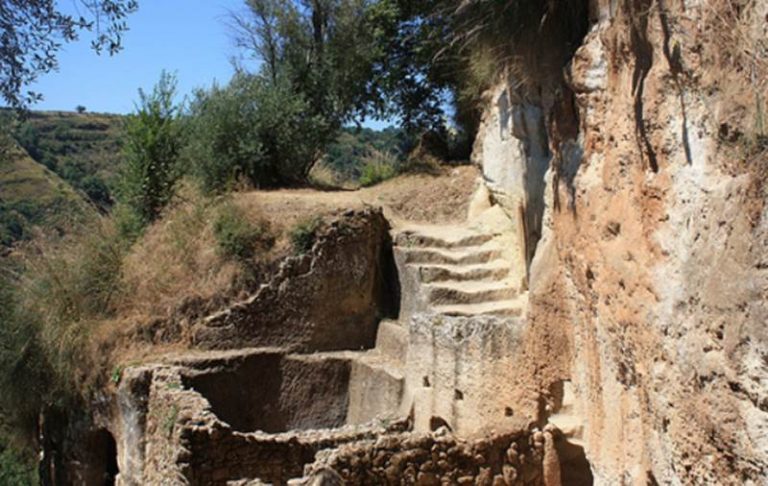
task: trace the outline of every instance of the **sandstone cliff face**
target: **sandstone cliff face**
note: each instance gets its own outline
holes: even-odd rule
[[[768,215],[764,182],[766,159],[748,146],[766,91],[756,66],[740,58],[740,50],[765,49],[768,7],[765,2],[624,2],[594,1],[590,7],[590,29],[566,71],[564,86],[533,101],[546,116],[546,126],[533,133],[503,124],[509,113],[531,113],[529,97],[506,109],[502,99],[515,84],[513,80],[491,93],[481,134],[482,162],[491,189],[503,192],[498,200],[535,200],[540,192],[535,182],[524,181],[512,190],[499,186],[495,173],[537,173],[542,162],[533,148],[544,135],[553,154],[546,177],[542,231],[530,268],[530,297],[525,335],[512,379],[520,412],[533,420],[557,422],[566,388],[574,395],[568,407],[575,440],[583,440],[597,484],[763,484],[768,470],[768,275]],[[523,141],[503,148],[503,130]],[[527,239],[535,242],[534,228],[528,227]]]

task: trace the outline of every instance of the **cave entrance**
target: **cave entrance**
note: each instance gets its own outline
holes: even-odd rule
[[[594,484],[594,479],[592,473],[590,464],[586,456],[584,449],[581,445],[565,440],[560,440],[558,446],[558,455],[560,459],[561,480],[563,485],[574,486],[590,486]]]
[[[88,442],[89,459],[83,473],[84,484],[98,486],[112,486],[116,484],[116,479],[119,473],[118,454],[116,441],[113,435],[107,429],[99,429],[90,434]]]

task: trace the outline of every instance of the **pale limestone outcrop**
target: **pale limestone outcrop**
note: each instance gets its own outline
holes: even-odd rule
[[[481,167],[484,181],[493,202],[499,205],[505,211],[513,226],[508,233],[509,237],[515,239],[514,245],[522,249],[512,263],[517,268],[526,269],[540,234],[543,211],[544,175],[549,166],[552,155],[549,150],[545,124],[545,114],[541,106],[522,99],[504,82],[486,95],[488,106],[483,117],[472,155],[473,161]]]
[[[459,436],[471,436],[483,431],[513,429],[521,425],[516,416],[509,383],[497,378],[509,373],[517,353],[522,326],[522,318],[488,315],[454,317],[436,314],[421,314],[411,319],[406,377],[406,396],[413,408],[414,430],[424,432],[446,425]]]

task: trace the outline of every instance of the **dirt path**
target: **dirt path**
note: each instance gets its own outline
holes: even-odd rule
[[[255,191],[239,194],[236,199],[238,204],[252,214],[257,212],[279,227],[290,227],[300,220],[366,206],[382,207],[392,226],[398,226],[407,222],[421,222],[435,224],[459,223],[465,220],[470,199],[477,185],[479,172],[474,166],[447,167],[442,175],[414,174],[403,175],[373,187],[352,191],[327,191],[308,189],[287,189],[272,191]]]

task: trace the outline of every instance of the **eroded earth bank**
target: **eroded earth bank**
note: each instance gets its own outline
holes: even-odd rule
[[[305,191],[245,194],[259,204],[284,204],[314,198],[336,208],[307,254],[283,258],[256,291],[209,313],[174,323],[173,332],[151,331],[142,360],[128,363],[88,410],[89,419],[67,424],[47,418],[44,462],[53,483],[99,484],[114,476],[118,484],[475,484],[480,485],[765,484],[768,471],[768,228],[765,140],[755,135],[755,121],[762,115],[765,86],[745,47],[763,50],[768,28],[768,2],[645,1],[549,1],[548,17],[524,32],[524,72],[511,72],[490,92],[473,156],[474,167],[447,168],[443,176],[389,181],[387,190],[334,195]]]

